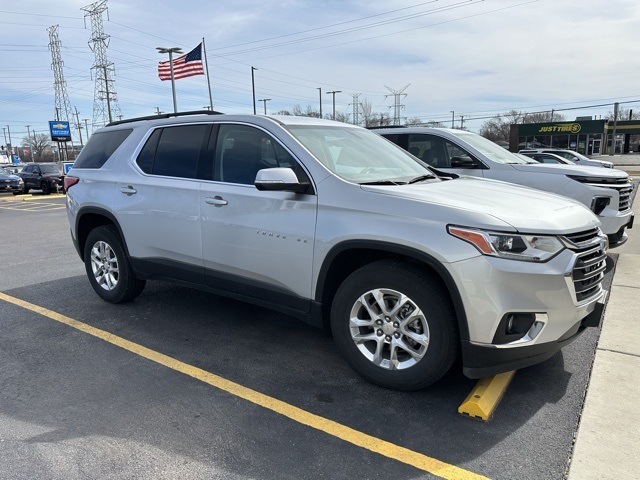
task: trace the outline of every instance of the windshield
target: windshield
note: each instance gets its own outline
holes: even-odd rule
[[[479,135],[466,132],[451,132],[458,138],[469,145],[474,148],[489,159],[497,163],[506,164],[517,164],[538,163],[531,159],[524,159],[509,151],[493,142]]]
[[[40,169],[43,174],[60,174],[60,171],[57,166],[57,165],[50,164],[52,165],[46,165],[40,164]]]
[[[22,171],[23,167],[22,165],[14,165],[16,166],[10,165],[12,166],[4,166],[3,168],[6,173],[14,174],[18,173]]]
[[[384,138],[367,130],[358,128],[327,126],[302,126],[296,125],[288,127],[288,131],[324,166],[339,177],[351,182],[363,184],[401,184],[429,178],[436,178],[425,164]]]

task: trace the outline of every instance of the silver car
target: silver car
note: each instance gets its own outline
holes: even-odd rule
[[[73,239],[94,291],[107,302],[120,303],[137,298],[148,280],[171,281],[269,307],[331,330],[341,352],[353,369],[376,385],[407,390],[422,388],[438,380],[461,355],[463,372],[471,379],[536,364],[550,357],[601,318],[607,240],[596,217],[586,206],[564,197],[519,186],[477,178],[440,177],[430,167],[378,135],[358,127],[320,119],[242,115],[177,115],[114,123],[94,133],[66,177],[67,209]]]

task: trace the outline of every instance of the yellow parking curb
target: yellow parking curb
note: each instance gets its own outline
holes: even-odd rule
[[[484,378],[478,381],[473,389],[462,404],[457,408],[459,413],[473,418],[477,418],[486,421],[490,418],[493,412],[502,398],[516,371],[511,371],[490,377]]]

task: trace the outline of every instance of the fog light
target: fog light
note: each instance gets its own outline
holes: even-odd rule
[[[492,342],[494,344],[504,344],[513,342],[519,340],[527,334],[536,320],[536,313],[506,313],[500,321]]]
[[[594,197],[592,201],[591,208],[592,211],[597,215],[599,215],[605,208],[610,202],[610,198],[608,197]]]

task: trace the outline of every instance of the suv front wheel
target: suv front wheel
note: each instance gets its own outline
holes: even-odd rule
[[[429,386],[445,374],[454,362],[458,352],[458,339],[455,314],[449,297],[442,285],[431,276],[416,267],[396,261],[384,260],[369,264],[357,270],[344,280],[335,297],[331,311],[331,326],[334,338],[342,354],[355,371],[368,380],[383,387],[405,390],[415,390]]]
[[[146,281],[136,278],[126,256],[124,248],[118,232],[114,226],[108,225],[98,227],[91,231],[87,238],[84,250],[84,258],[85,268],[92,287],[99,296],[110,303],[121,303],[129,301],[137,297],[144,289]]]

